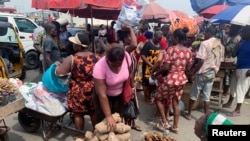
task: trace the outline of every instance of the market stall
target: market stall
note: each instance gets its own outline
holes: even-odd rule
[[[21,96],[19,90],[18,91],[18,86],[13,83],[13,80],[15,79],[8,79],[0,78],[0,140],[3,141],[8,141],[8,138],[7,133],[10,129],[6,124],[4,120],[4,118],[8,117],[8,116],[17,112],[23,109],[25,106],[23,97]]]

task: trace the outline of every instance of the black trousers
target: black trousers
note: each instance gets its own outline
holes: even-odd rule
[[[108,96],[109,105],[111,110],[112,115],[114,113],[118,113],[122,116],[124,106],[123,103],[122,98],[122,94],[121,94],[117,96]],[[93,95],[94,99],[95,110],[96,118],[97,123],[101,122],[104,118],[105,120],[105,116],[100,104],[99,98],[97,93],[94,91]]]

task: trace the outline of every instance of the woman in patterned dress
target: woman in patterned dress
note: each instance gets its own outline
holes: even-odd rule
[[[157,124],[157,127],[165,129],[169,129],[171,127],[171,129],[174,133],[178,133],[178,124],[180,111],[179,108],[179,102],[181,98],[184,86],[187,82],[188,80],[185,74],[185,70],[191,69],[190,68],[192,64],[192,53],[190,49],[186,48],[183,44],[187,39],[186,32],[187,34],[188,30],[187,27],[183,29],[176,29],[173,34],[176,45],[175,45],[171,47],[166,51],[165,58],[162,59],[165,61],[162,66],[158,71],[154,72],[153,71],[150,77],[155,78],[159,75],[164,73],[168,70],[168,75],[164,76],[162,82],[159,82],[158,88],[157,88],[155,100],[156,100],[156,105],[160,113],[162,121],[161,123]],[[170,125],[169,126],[167,117],[170,107],[173,103],[174,118],[174,122],[172,128]],[[165,105],[166,107],[163,106]]]
[[[89,39],[87,34],[77,34],[73,37],[69,37],[69,41],[73,43],[73,47],[76,52],[74,55],[71,55],[66,58],[63,62],[64,63],[56,63],[58,64],[56,70],[57,74],[63,75],[68,73],[71,72],[71,79],[69,83],[69,90],[67,95],[68,101],[68,106],[70,110],[74,113],[74,122],[77,130],[83,130],[84,126],[84,115],[89,115],[92,123],[93,129],[96,123],[96,122],[94,106],[92,96],[93,91],[94,83],[92,79],[92,75],[94,66],[99,59],[99,57],[88,51],[88,46],[90,43]],[[83,139],[79,137],[77,137],[76,141],[82,141]]]

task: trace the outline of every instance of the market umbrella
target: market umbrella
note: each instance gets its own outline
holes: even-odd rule
[[[155,20],[164,19],[169,17],[169,15],[166,11],[166,9],[162,7],[158,4],[153,2],[150,2],[146,7],[143,12],[142,16],[142,20]]]
[[[245,26],[246,25],[250,25],[250,5],[239,5],[235,6],[231,6],[225,9],[217,14],[211,18],[214,21],[212,22],[221,23],[229,23],[237,25]]]
[[[159,20],[164,23],[171,22],[173,23],[173,21],[174,23],[177,18],[178,18],[174,12],[170,10],[166,9],[165,10],[168,15],[169,15],[168,18],[163,19]]]
[[[97,2],[94,0],[52,0],[48,0],[48,7],[49,9],[58,11],[63,12],[69,12],[70,14],[84,18],[92,18],[108,20],[116,20],[120,12],[122,5],[122,0],[118,0],[102,1]]]
[[[178,18],[189,18],[188,14],[182,11],[177,10],[173,10],[173,11]]]
[[[216,5],[212,6],[206,9],[199,13],[199,14],[205,18],[209,19],[215,15],[228,7],[228,5]]]
[[[122,4],[123,0],[111,0],[107,2],[108,1],[100,1],[98,2],[94,0],[32,0],[32,7],[38,9],[48,9],[66,13],[69,12],[70,14],[84,18],[88,18],[107,19],[117,19],[118,16],[121,9]]]
[[[48,0],[32,0],[31,6],[32,8],[41,9],[48,9],[47,4],[48,4]]]
[[[200,16],[193,16],[193,18],[196,22],[198,25],[202,23],[204,21],[204,17]]]

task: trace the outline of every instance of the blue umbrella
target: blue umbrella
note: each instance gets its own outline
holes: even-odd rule
[[[217,23],[229,23],[237,25],[245,26],[246,25],[250,25],[250,5],[238,5],[236,6],[231,6],[220,12],[211,18],[212,20],[213,21]]]

